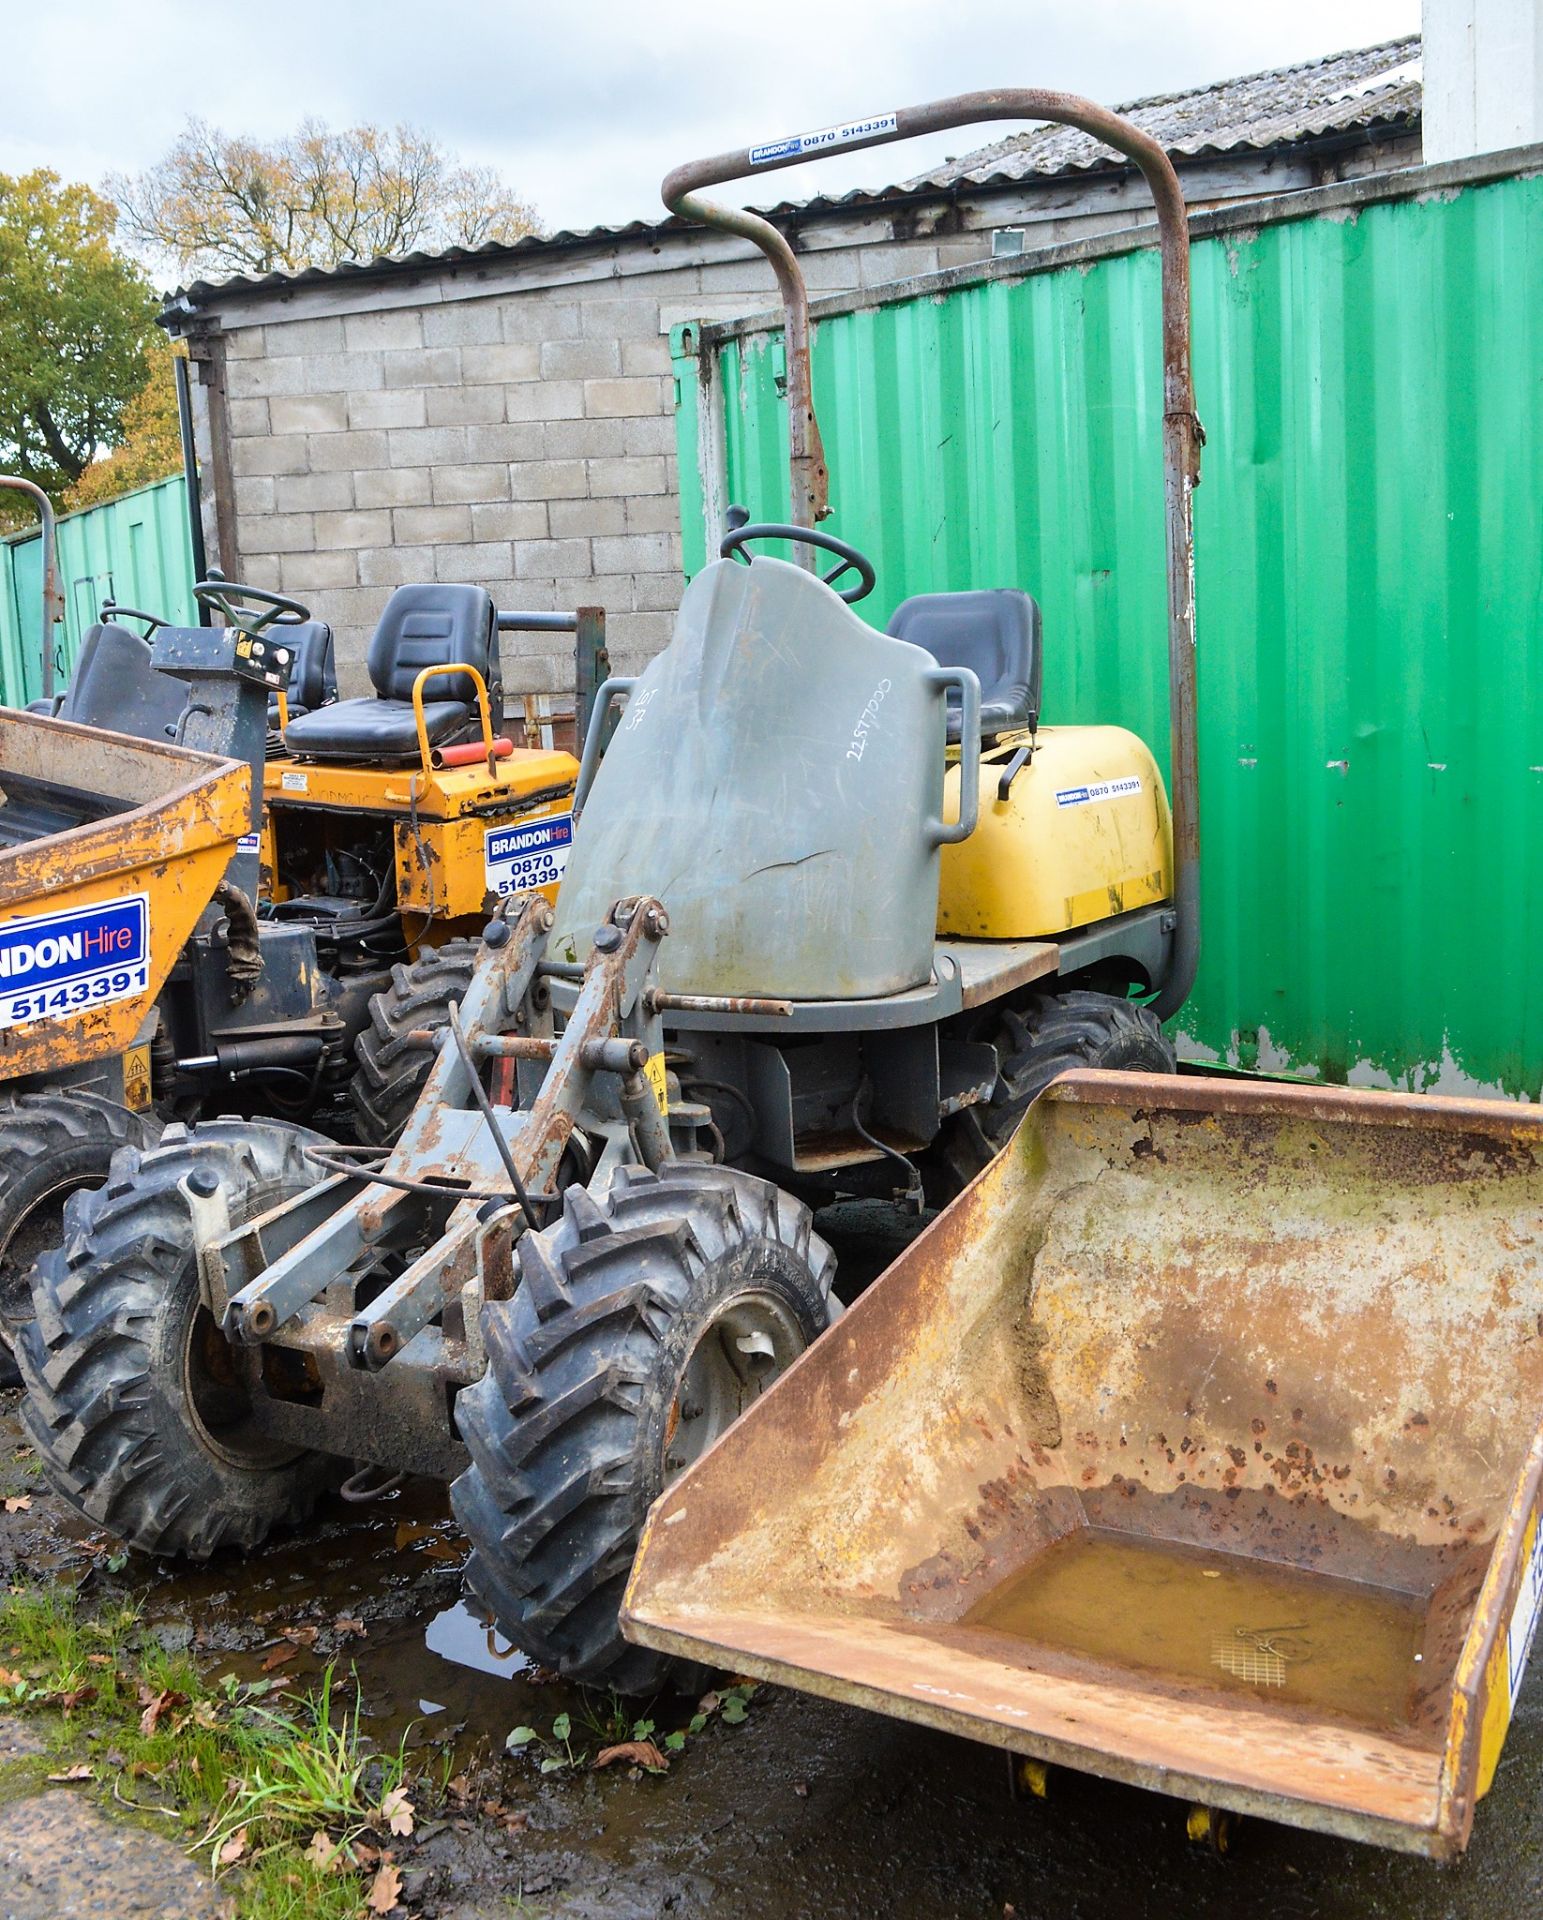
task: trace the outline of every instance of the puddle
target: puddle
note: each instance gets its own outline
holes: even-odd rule
[[[1426,1600],[1395,1591],[1230,1554],[1081,1527],[1059,1540],[966,1613],[961,1625],[1128,1667],[1134,1667],[1328,1712],[1379,1730],[1409,1730],[1415,1693],[1423,1679]]]
[[[314,1683],[329,1660],[358,1679],[361,1716],[377,1745],[481,1742],[497,1750],[517,1723],[552,1719],[576,1697],[491,1633],[460,1596],[460,1571],[466,1545],[450,1517],[446,1488],[423,1480],[365,1508],[330,1503],[302,1534],[281,1539],[243,1561],[221,1559],[202,1569],[132,1562],[120,1578],[143,1604],[147,1625],[167,1645],[183,1634],[206,1672],[269,1680],[300,1691]]]
[[[516,1649],[502,1643],[491,1623],[473,1614],[463,1599],[434,1616],[425,1631],[424,1640],[428,1650],[454,1665],[508,1679],[530,1669],[532,1662]]]

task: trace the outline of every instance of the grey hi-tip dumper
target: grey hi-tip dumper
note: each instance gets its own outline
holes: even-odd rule
[[[614,733],[591,727],[575,800],[576,830],[556,909],[533,895],[509,901],[489,924],[465,1000],[417,1038],[436,1057],[421,1099],[392,1150],[336,1149],[274,1124],[168,1130],[158,1150],[121,1156],[103,1194],[74,1203],[65,1246],[38,1269],[35,1324],[22,1343],[30,1433],[52,1481],[83,1511],[143,1550],[204,1554],[301,1516],[329,1474],[415,1471],[453,1479],[453,1507],[473,1547],[466,1576],[505,1636],[544,1664],[628,1691],[658,1684],[669,1662],[621,1638],[617,1609],[649,1506],[836,1319],[835,1260],[813,1228],[811,1203],[838,1193],[949,1194],[991,1158],[1043,1086],[1070,1065],[1174,1070],[1160,1021],[1184,1002],[1198,954],[1190,502],[1199,453],[1188,366],[1187,235],[1181,193],[1162,151],[1127,123],[1069,95],[1031,94],[1019,112],[1087,127],[1132,156],[1155,190],[1162,242],[1174,812],[1149,749],[1119,728],[1041,727],[1039,609],[1016,585],[905,601],[880,632],[852,608],[876,586],[865,557],[818,527],[825,483],[810,401],[807,299],[796,261],[773,227],[701,200],[698,189],[746,170],[743,154],[681,170],[665,186],[673,209],[753,237],[775,263],[788,313],[792,525],[753,524],[733,513],[717,558],[689,583],[670,646],[633,682],[611,682],[596,711],[621,707]],[[1080,881],[1051,891],[1107,904],[1103,920],[1035,919],[1033,876],[1054,854]],[[1074,780],[1099,799],[1101,832],[1054,796]],[[793,544],[794,562],[750,550],[770,540]]]

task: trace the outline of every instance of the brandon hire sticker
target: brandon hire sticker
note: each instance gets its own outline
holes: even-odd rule
[[[7,1029],[121,1000],[146,991],[148,983],[148,898],[140,894],[0,925],[0,1029]]]
[[[487,890],[502,896],[509,896],[558,883],[565,868],[573,832],[572,814],[563,814],[536,821],[488,829],[485,838],[485,869]]]
[[[759,166],[789,158],[813,155],[897,130],[897,114],[891,112],[755,146],[748,150],[751,166]]]
[[[1058,807],[1070,807],[1139,794],[1143,790],[1140,777],[1130,776],[1119,779],[1056,791],[1055,797]]]

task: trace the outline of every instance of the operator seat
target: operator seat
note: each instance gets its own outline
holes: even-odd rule
[[[437,583],[398,586],[390,596],[370,643],[366,661],[374,696],[346,700],[292,717],[283,737],[287,751],[303,758],[396,763],[413,761],[419,755],[411,693],[416,675],[426,666],[462,663],[477,669],[486,682],[494,733],[502,727],[502,692],[494,603],[482,587]],[[481,736],[474,682],[465,674],[436,677],[424,686],[424,716],[430,745],[444,746]]]
[[[290,720],[337,700],[337,689],[332,628],[325,621],[309,620],[299,624],[276,626],[270,636],[275,642],[294,649],[286,692]],[[269,726],[277,727],[279,716],[277,696],[269,696]]]
[[[1037,729],[1040,709],[1042,646],[1040,609],[1030,595],[1018,590],[976,590],[913,596],[898,605],[886,629],[888,635],[924,648],[941,666],[973,669],[981,685],[981,736],[984,744],[1008,732]],[[950,700],[947,740],[959,742],[961,723],[958,701]]]

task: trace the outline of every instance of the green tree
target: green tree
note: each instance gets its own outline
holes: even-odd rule
[[[156,299],[140,268],[114,250],[112,239],[117,217],[115,206],[84,185],[65,185],[50,171],[38,170],[17,178],[0,174],[0,284],[5,290],[0,335],[0,469],[20,473],[57,497],[77,481],[101,451],[123,439],[126,407],[146,386],[149,359],[157,343]]]
[[[144,370],[144,385],[124,406],[121,444],[91,463],[64,495],[60,505],[71,511],[96,505],[181,471],[182,453],[172,348],[163,338],[151,348]]]
[[[308,120],[295,135],[265,145],[191,120],[165,159],[143,174],[107,182],[120,208],[122,236],[152,258],[170,260],[183,275],[265,274],[435,249],[510,241],[537,230],[536,214],[489,170],[463,167],[432,137],[406,127],[387,129],[366,125],[338,132]]]

